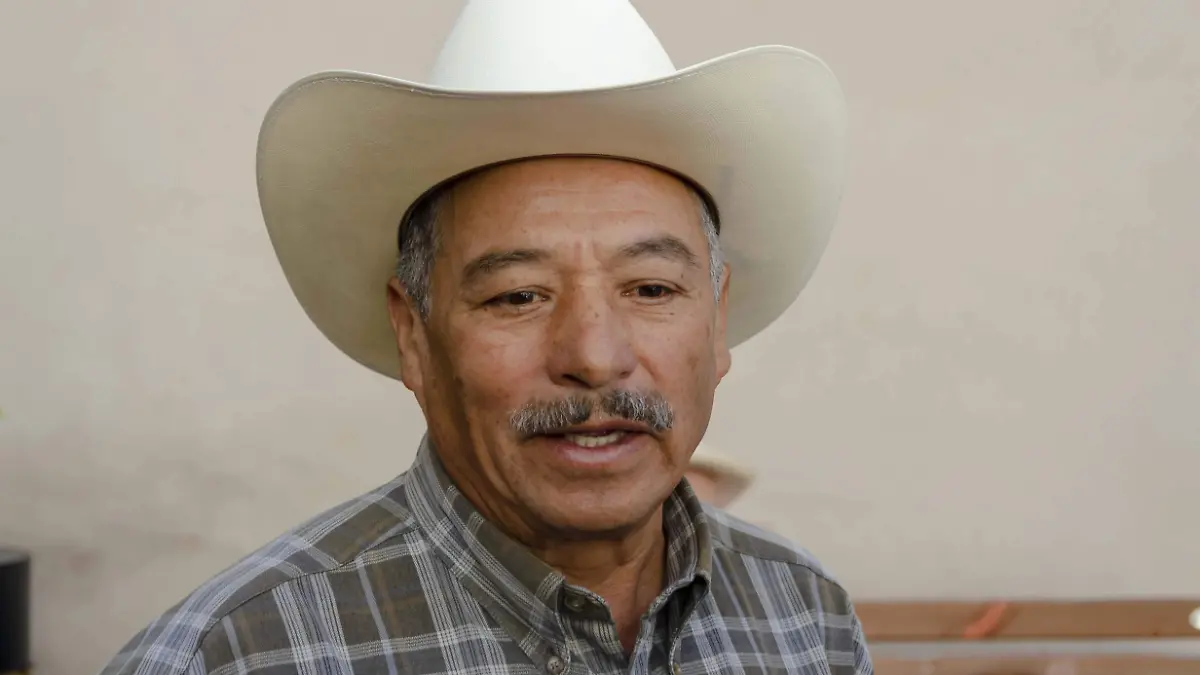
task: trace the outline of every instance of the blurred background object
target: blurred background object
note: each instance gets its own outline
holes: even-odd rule
[[[10,548],[0,547],[0,675],[14,675],[27,672],[31,666],[31,558],[26,552]]]
[[[694,452],[686,475],[689,483],[700,499],[722,508],[729,508],[752,483],[754,475],[745,464],[734,459],[717,450],[711,444],[701,443]]]
[[[1200,673],[1200,627],[1191,618],[1200,606],[1199,598],[1181,599],[1135,599],[1035,601],[1028,600],[859,602],[856,607],[874,658],[875,672],[881,675],[1193,675]]]

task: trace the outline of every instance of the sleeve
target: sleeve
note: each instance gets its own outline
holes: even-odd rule
[[[196,635],[199,631],[192,625],[168,614],[161,617],[138,633],[99,671],[99,675],[204,675],[204,659],[198,654]]]
[[[852,616],[853,634],[854,675],[874,675],[873,663],[867,645],[864,631],[856,613],[851,607]]]

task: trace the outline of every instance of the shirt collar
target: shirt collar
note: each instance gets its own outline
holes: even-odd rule
[[[453,575],[488,610],[514,617],[528,628],[546,639],[558,641],[563,633],[559,609],[564,577],[484,518],[449,478],[427,437],[422,440],[405,489],[416,520]],[[651,607],[656,612],[679,590],[692,588],[699,582],[698,590],[705,591],[711,578],[712,554],[709,525],[702,504],[684,480],[664,503],[664,530],[666,537],[666,575],[663,592]],[[690,594],[688,605],[694,604],[694,594]]]

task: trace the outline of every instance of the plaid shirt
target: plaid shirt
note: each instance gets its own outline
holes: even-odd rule
[[[644,615],[632,654],[624,652],[604,600],[585,589],[573,585],[483,518],[449,480],[429,446],[424,443],[412,468],[391,483],[323,514],[217,575],[133,638],[103,671],[101,675],[293,675],[520,674],[524,675],[762,673],[871,675],[873,671],[861,628],[845,591],[807,554],[720,511],[703,507],[684,481],[663,507],[667,543],[666,586]]]

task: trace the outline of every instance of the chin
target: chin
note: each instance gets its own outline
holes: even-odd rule
[[[670,492],[669,487],[660,498],[647,498],[652,492],[642,489],[622,489],[582,494],[556,491],[557,495],[544,495],[550,499],[535,499],[528,502],[534,512],[549,528],[565,533],[585,534],[602,538],[607,535],[617,536],[643,525],[657,510]]]

